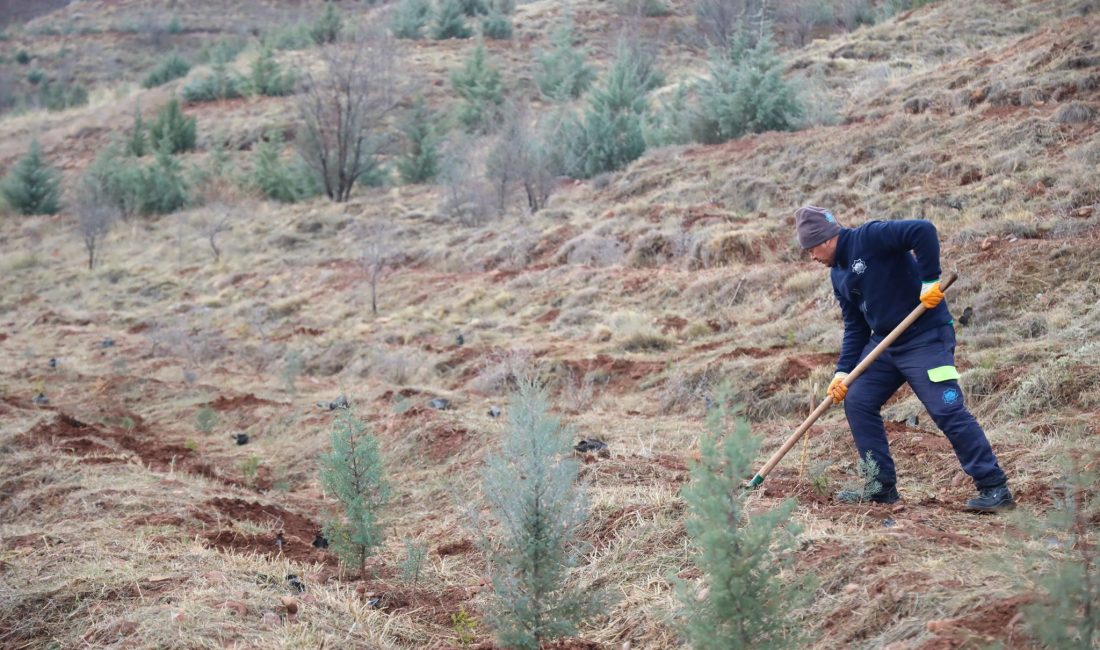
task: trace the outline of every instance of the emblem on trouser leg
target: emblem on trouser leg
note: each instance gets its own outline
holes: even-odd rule
[[[943,391],[942,397],[945,404],[953,404],[957,402],[960,398],[961,394],[959,390],[955,388],[949,388]]]

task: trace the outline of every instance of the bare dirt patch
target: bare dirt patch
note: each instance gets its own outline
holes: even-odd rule
[[[436,551],[439,556],[463,555],[472,552],[475,548],[473,542],[466,538],[446,543],[440,545]]]
[[[249,534],[229,529],[222,529],[205,533],[204,537],[209,545],[218,549],[245,552],[252,551],[271,556],[281,555],[296,561],[336,564],[335,558],[328,553],[311,546],[315,536],[322,528],[308,518],[273,505],[263,505],[256,501],[250,502],[240,499],[218,497],[204,503],[199,511],[208,514],[215,512],[231,520],[244,521],[273,526],[274,533]],[[279,542],[279,532],[282,540],[281,548]]]
[[[208,404],[212,409],[219,412],[236,411],[247,409],[253,409],[260,406],[270,405],[278,403],[262,398],[258,397],[251,393],[230,397],[220,396]]]

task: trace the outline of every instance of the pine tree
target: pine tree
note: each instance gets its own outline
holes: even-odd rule
[[[150,137],[159,148],[165,141],[170,149],[169,153],[173,154],[193,150],[196,145],[196,117],[185,118],[178,100],[173,99],[158,111],[156,118],[150,129]]]
[[[484,37],[496,40],[506,40],[511,38],[513,34],[513,25],[510,17],[498,11],[494,10],[481,19],[481,32]]]
[[[417,40],[422,37],[422,30],[430,20],[432,8],[429,0],[403,0],[395,10],[391,24],[391,28],[396,38],[404,39]]]
[[[643,126],[646,143],[650,147],[660,147],[687,143],[692,141],[691,123],[693,114],[687,100],[687,87],[681,83],[670,100],[663,101],[658,109],[648,114]]]
[[[293,93],[295,79],[293,74],[289,71],[284,71],[274,57],[274,51],[269,47],[263,46],[257,57],[252,61],[249,79],[252,91],[256,94],[266,96],[284,96]]]
[[[812,596],[811,581],[807,578],[786,585],[780,577],[780,570],[787,561],[781,551],[791,549],[797,530],[787,521],[796,504],[791,499],[773,510],[749,515],[745,507],[747,495],[743,487],[745,477],[750,476],[758,445],[745,421],[739,419],[731,429],[727,424],[732,416],[724,393],[718,400],[719,406],[708,413],[708,432],[700,441],[700,460],[691,468],[691,479],[682,492],[687,508],[686,529],[695,549],[693,561],[704,577],[702,591],[682,583],[678,590],[684,616],[684,630],[694,650],[738,650],[803,647],[797,627],[789,614]]]
[[[541,93],[546,97],[554,101],[563,101],[580,96],[588,89],[595,77],[595,71],[585,63],[586,51],[575,43],[572,21],[567,21],[552,34],[551,39],[552,51],[540,53],[536,58],[538,66],[534,73],[534,78]]]
[[[319,191],[308,170],[301,163],[297,166],[285,163],[282,156],[283,142],[281,132],[272,129],[257,145],[254,157],[252,182],[266,198],[287,203],[293,203],[314,195]]]
[[[439,158],[439,137],[435,124],[437,119],[427,107],[421,98],[414,106],[412,112],[402,128],[407,143],[405,156],[397,162],[397,169],[405,183],[423,183],[433,180],[438,172]]]
[[[173,143],[170,135],[166,135],[159,140],[154,163],[143,170],[138,211],[142,214],[168,214],[185,206],[188,200],[188,187],[183,177],[180,163],[173,155]]]
[[[1019,551],[1000,561],[1000,568],[1017,577],[1022,588],[1037,597],[1022,609],[1030,630],[1046,648],[1092,650],[1100,640],[1100,555],[1097,544],[1098,531],[1095,523],[1100,517],[1100,496],[1094,488],[1100,483],[1100,473],[1079,458],[1063,460],[1063,479],[1052,493],[1053,507],[1037,520],[1022,513],[1016,517],[1015,526],[1027,533],[1027,543],[1021,542]]]
[[[150,71],[143,81],[142,86],[146,88],[152,88],[187,75],[190,70],[190,64],[184,59],[177,54],[173,54],[162,61]]]
[[[700,86],[700,103],[699,118],[693,128],[697,140],[706,143],[719,143],[751,133],[778,130],[792,130],[803,113],[792,86],[782,79],[782,62],[776,54],[771,39],[766,34],[750,48],[744,32],[740,32],[726,49],[712,53],[711,76]]]
[[[570,141],[572,155],[571,174],[577,177],[587,178],[603,172],[618,170],[642,155],[646,149],[641,123],[646,109],[645,94],[649,76],[639,69],[638,61],[626,50],[620,48],[620,55],[611,69],[602,87],[594,91],[581,122],[574,124]]]
[[[494,119],[497,115],[497,107],[503,102],[501,74],[498,68],[488,60],[487,53],[483,43],[479,43],[463,68],[452,73],[452,84],[463,100],[458,112],[458,118],[468,132],[488,131]]]
[[[34,139],[26,156],[17,163],[0,184],[0,191],[9,205],[23,215],[37,215],[54,214],[59,211],[59,190],[60,182],[59,173],[43,159],[39,143]]]
[[[457,0],[464,14],[471,17],[489,13],[489,9],[484,0]]]
[[[318,45],[323,45],[333,43],[337,41],[343,28],[343,21],[333,2],[326,2],[324,11],[312,27],[310,33],[314,41]]]
[[[128,154],[135,157],[140,157],[145,155],[147,147],[147,143],[146,128],[139,107],[134,114],[134,123],[129,136],[126,142],[126,149]]]
[[[436,22],[432,35],[435,40],[460,39],[467,39],[473,34],[466,24],[461,0],[444,0],[439,7]]]
[[[577,624],[598,610],[601,594],[568,583],[568,571],[577,564],[580,529],[587,516],[584,496],[577,485],[578,463],[572,458],[570,433],[562,428],[559,419],[550,414],[546,392],[529,379],[519,379],[517,392],[512,396],[508,429],[498,451],[488,458],[484,478],[484,490],[495,526],[495,537],[487,542],[492,571],[493,602],[490,615],[500,646],[525,650],[537,650],[543,642],[574,634]]]
[[[384,469],[377,439],[367,430],[367,425],[358,418],[351,409],[339,409],[331,430],[331,450],[320,458],[322,484],[341,504],[343,511],[341,517],[328,523],[323,530],[334,553],[347,565],[357,566],[361,575],[365,572],[366,559],[374,548],[382,542],[383,530],[378,521],[382,510],[388,500],[389,488],[384,476]]]

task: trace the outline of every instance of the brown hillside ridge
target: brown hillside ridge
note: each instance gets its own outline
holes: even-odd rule
[[[94,206],[80,190],[83,173],[111,142],[125,142],[138,110],[147,122],[187,84],[212,73],[212,47],[244,47],[226,68],[247,77],[263,38],[307,41],[273,54],[286,70],[318,73],[323,65],[308,31],[323,9],[317,0],[0,2],[0,174],[6,174],[36,140],[63,180],[60,214],[27,217],[0,206],[0,647],[501,648],[491,625],[494,585],[483,539],[485,458],[502,445],[519,376],[542,379],[572,439],[603,442],[607,450],[574,452],[588,514],[570,581],[603,587],[613,597],[570,635],[543,648],[629,650],[689,647],[678,620],[677,584],[696,594],[708,588],[691,540],[682,488],[691,482],[710,408],[725,382],[759,442],[758,468],[821,401],[835,370],[843,327],[826,271],[803,254],[794,235],[795,208],[827,205],[848,228],[873,220],[928,219],[938,230],[942,271],[960,275],[947,294],[957,338],[956,359],[967,406],[982,424],[1019,504],[1014,516],[979,516],[962,510],[975,491],[946,439],[907,387],[882,408],[902,500],[893,504],[836,502],[834,492],[856,481],[856,457],[843,412],[831,407],[746,500],[749,521],[793,498],[797,541],[775,580],[815,577],[813,598],[789,614],[811,649],[1040,648],[1031,608],[1046,602],[1035,577],[1096,543],[1089,525],[1071,548],[1064,533],[1033,533],[1031,523],[1056,512],[1073,493],[1063,461],[1085,477],[1100,464],[1100,8],[1094,0],[939,0],[850,31],[835,22],[798,32],[788,19],[779,30],[785,75],[808,99],[805,129],[749,135],[723,144],[654,147],[621,170],[579,180],[550,177],[547,203],[534,214],[518,180],[504,201],[480,174],[500,135],[462,134],[452,72],[467,61],[480,39],[397,40],[401,102],[381,119],[393,137],[379,142],[386,184],[357,184],[344,204],[319,196],[291,204],[264,199],[253,180],[257,145],[276,130],[285,138],[284,162],[306,137],[294,94],[182,105],[197,121],[197,149],[174,157],[196,189],[187,206],[169,215],[120,219],[100,241],[93,270],[78,225]],[[600,80],[613,62],[619,33],[651,48],[663,80],[647,97],[654,108],[710,68],[693,0],[661,0],[667,14],[627,2],[533,0],[516,4],[511,39],[481,41],[501,73],[506,98],[537,116],[586,110],[587,96],[560,104],[539,94],[532,67],[567,14]],[[378,520],[385,537],[362,571],[342,564],[323,531],[341,510],[319,475],[319,455],[328,451],[341,395],[378,440],[391,495]],[[447,130],[448,173],[429,183],[404,184],[396,168],[407,144],[399,128],[418,97]],[[33,69],[86,86],[89,104],[55,112],[3,97],[33,98]],[[347,30],[390,25],[399,3],[339,2]],[[195,64],[186,77],[145,90],[144,75],[173,51]],[[383,242],[387,249],[372,314],[369,261]],[[409,549],[427,548],[414,581]]]

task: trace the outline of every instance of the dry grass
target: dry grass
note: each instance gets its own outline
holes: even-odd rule
[[[796,427],[831,372],[841,329],[825,271],[804,260],[790,238],[789,211],[801,202],[825,202],[850,226],[873,218],[930,217],[940,230],[945,267],[963,272],[950,300],[954,312],[971,305],[975,322],[957,332],[964,388],[1029,514],[1050,508],[1040,488],[1055,475],[1055,459],[1095,437],[1100,381],[1090,340],[1099,336],[1097,215],[1078,212],[1094,205],[1095,121],[1066,121],[1057,115],[1072,102],[1096,107],[1084,71],[1067,66],[1088,36],[1081,22],[1062,22],[1060,3],[933,3],[907,18],[814,43],[797,55],[835,106],[840,121],[793,134],[765,134],[714,147],[686,146],[656,152],[598,183],[561,184],[548,211],[464,227],[438,215],[438,187],[362,188],[347,205],[232,203],[240,215],[217,265],[194,226],[211,208],[159,221],[124,223],[104,246],[104,268],[89,275],[67,218],[2,218],[0,233],[7,292],[1,294],[0,448],[0,645],[108,645],[175,646],[439,648],[456,643],[447,616],[463,608],[483,623],[483,566],[464,512],[477,505],[481,457],[498,442],[503,420],[489,417],[517,373],[534,371],[551,380],[574,433],[607,440],[613,455],[584,464],[591,513],[584,538],[592,547],[574,576],[617,594],[616,604],[579,634],[606,647],[663,648],[678,646],[672,579],[694,580],[678,491],[704,423],[705,397],[725,379],[733,384],[768,455]],[[983,556],[1011,557],[1012,526],[955,510],[972,489],[914,398],[905,393],[885,411],[888,421],[921,414],[918,428],[889,423],[906,506],[899,511],[832,505],[814,492],[806,467],[839,485],[852,465],[851,439],[839,411],[830,412],[750,500],[755,511],[794,495],[803,538],[797,568],[819,576],[817,599],[800,617],[822,648],[996,642],[1022,648],[1020,622],[991,633],[931,631],[931,619],[983,620],[990,601],[1014,595],[1011,568],[990,569]],[[413,591],[394,578],[406,537],[431,540],[427,571],[408,607],[369,608],[351,575],[311,579],[295,622],[276,612],[288,572],[307,576],[327,569],[302,556],[279,555],[268,540],[286,517],[235,518],[204,504],[226,497],[322,522],[332,504],[317,483],[315,455],[326,446],[331,415],[314,406],[343,392],[371,423],[391,467],[396,505],[386,513],[388,538],[374,562],[382,577],[363,586],[405,596]],[[130,122],[134,105],[153,108],[163,95],[122,86],[119,99],[105,91],[85,110],[2,119],[0,158],[9,159],[39,130],[52,154],[68,149],[67,172],[77,172],[104,138]],[[562,10],[574,9],[583,33],[596,35],[611,17],[608,7],[541,0],[519,6],[515,41],[490,45],[514,79]],[[349,226],[383,219],[398,229],[406,260],[381,287],[381,314],[372,317]],[[204,135],[247,146],[261,125],[284,120],[282,99],[194,107]],[[424,43],[407,54],[432,103],[443,106],[447,71],[464,58],[470,43]],[[99,429],[78,447],[56,431],[29,442],[24,435],[52,422],[55,408]],[[682,44],[667,44],[670,80],[701,70],[700,57]],[[279,375],[290,350],[308,362],[292,396]],[[214,434],[195,432],[195,412],[209,403],[220,411]],[[223,534],[256,547],[218,551],[206,535]],[[926,97],[930,114],[906,115],[901,104],[912,96]],[[450,411],[426,407],[434,395],[453,400]],[[247,430],[253,440],[238,448],[227,434]],[[85,140],[74,137],[85,126],[108,127]],[[52,403],[44,409],[29,401],[41,389]],[[229,599],[246,607],[243,618],[222,605]],[[608,55],[602,41],[593,49],[601,66]],[[971,105],[970,94],[988,86],[987,97]],[[241,470],[256,458],[251,486]]]

